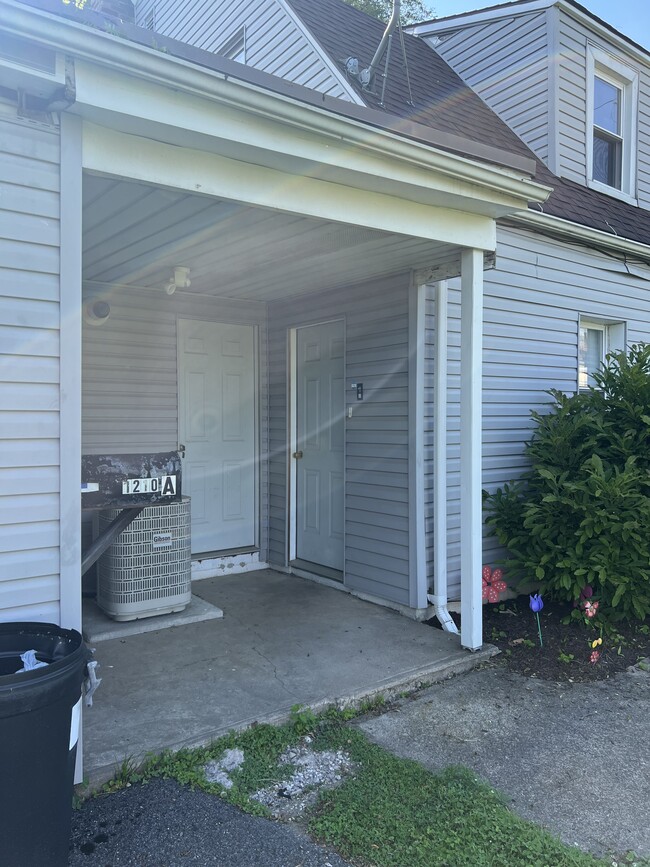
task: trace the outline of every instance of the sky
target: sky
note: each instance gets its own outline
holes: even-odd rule
[[[577,0],[586,8],[641,45],[650,50],[650,3],[646,0]],[[437,17],[442,17],[488,6],[494,5],[500,0],[432,0],[429,4],[434,10]]]

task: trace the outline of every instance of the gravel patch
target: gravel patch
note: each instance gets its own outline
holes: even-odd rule
[[[295,767],[293,774],[285,780],[255,792],[251,798],[266,806],[274,818],[290,821],[294,821],[302,816],[307,808],[313,805],[317,799],[320,790],[338,787],[355,769],[356,765],[344,751],[314,751],[310,746],[311,738],[307,737],[299,746],[287,748],[279,759],[279,764],[289,764]]]
[[[233,782],[230,776],[231,772],[241,767],[244,761],[244,754],[242,750],[238,749],[227,749],[220,759],[211,761],[205,765],[204,770],[207,781],[211,783],[217,783],[221,785],[226,789],[232,788]]]

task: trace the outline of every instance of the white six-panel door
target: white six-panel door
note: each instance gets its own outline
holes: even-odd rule
[[[343,571],[344,509],[343,474],[344,462],[344,328],[342,320],[296,329],[296,450],[294,454],[296,487],[296,559]]]
[[[256,477],[255,464],[256,450],[255,372],[254,330],[251,326],[178,319],[179,364],[179,443],[185,446],[185,456],[182,462],[183,492],[191,497],[192,554],[255,546],[256,499],[255,495]]]

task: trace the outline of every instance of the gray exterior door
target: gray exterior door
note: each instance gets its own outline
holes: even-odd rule
[[[296,558],[339,571],[343,571],[344,551],[344,497],[343,480],[344,458],[344,328],[342,320],[297,329],[296,352],[296,515]]]
[[[178,324],[179,358],[179,441],[186,447],[183,462],[183,492],[191,497],[192,554],[253,547],[255,543],[255,461],[256,433],[254,351],[254,328],[250,326],[179,319]]]

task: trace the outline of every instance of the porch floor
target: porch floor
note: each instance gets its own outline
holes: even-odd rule
[[[268,570],[195,581],[193,593],[224,610],[224,619],[206,621],[100,642],[96,654],[103,679],[92,707],[84,712],[84,777],[94,786],[108,779],[124,759],[138,759],[147,752],[205,743],[232,729],[245,727],[254,721],[275,722],[287,717],[292,706],[298,704],[315,708],[400,691],[423,681],[430,682],[476,666],[495,651],[488,646],[473,654],[461,648],[459,637],[414,621],[395,612],[317,583]]]

